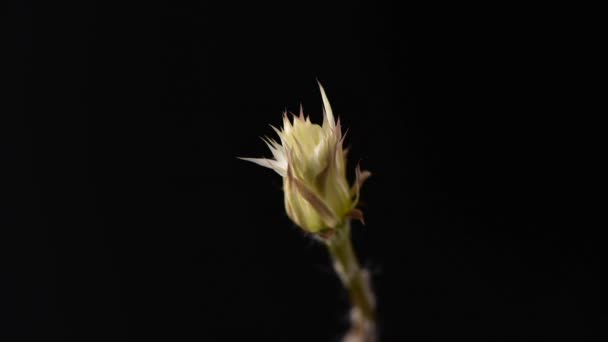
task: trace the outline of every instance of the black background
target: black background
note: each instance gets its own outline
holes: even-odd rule
[[[367,226],[354,225],[354,241],[361,260],[372,272],[377,296],[382,341],[403,341],[415,336],[433,340],[561,335],[583,338],[607,321],[600,300],[600,243],[591,228],[566,224],[574,198],[568,196],[568,146],[574,132],[556,118],[569,100],[559,89],[567,76],[560,42],[569,33],[548,9],[459,6],[424,8],[352,2],[208,5],[201,3],[120,7],[100,2],[66,6],[14,2],[5,6],[7,88],[4,103],[17,108],[3,113],[2,168],[8,170],[2,202],[2,267],[0,336],[16,340],[37,338],[86,341],[194,340],[337,341],[347,326],[347,301],[322,247],[297,229],[284,214],[280,178],[272,171],[235,159],[270,155],[258,136],[273,134],[268,124],[280,125],[282,110],[297,111],[300,101],[314,120],[321,121],[321,101],[315,79],[323,82],[334,109],[349,130],[351,171],[357,161],[374,173],[361,193]]]

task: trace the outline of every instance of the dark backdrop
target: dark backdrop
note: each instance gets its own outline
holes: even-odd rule
[[[357,161],[374,173],[361,194],[368,226],[354,225],[354,241],[361,260],[372,272],[377,295],[382,341],[457,338],[566,335],[581,338],[607,319],[598,314],[600,288],[599,243],[588,228],[556,225],[568,216],[564,170],[568,162],[560,157],[571,132],[554,124],[565,99],[555,91],[563,80],[562,61],[554,57],[564,32],[547,9],[459,6],[424,8],[349,2],[209,5],[202,3],[122,7],[100,2],[66,6],[14,2],[5,6],[7,89],[4,102],[16,108],[3,114],[2,168],[7,171],[2,207],[1,335],[13,340],[38,338],[83,341],[139,341],[157,338],[179,341],[336,341],[347,327],[347,300],[321,246],[299,231],[284,214],[280,178],[270,170],[237,160],[237,156],[269,156],[258,136],[274,134],[267,124],[279,125],[283,109],[297,111],[300,101],[314,120],[321,121],[321,101],[315,79],[322,81],[334,108],[349,131],[352,169]]]

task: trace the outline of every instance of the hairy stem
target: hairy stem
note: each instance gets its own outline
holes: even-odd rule
[[[337,227],[335,235],[330,238],[327,242],[331,256],[333,260],[334,267],[338,275],[348,292],[351,305],[351,329],[344,338],[344,342],[372,342],[376,340],[375,323],[375,299],[370,285],[368,273],[360,267],[353,249],[350,236],[350,222],[347,220],[342,227]]]

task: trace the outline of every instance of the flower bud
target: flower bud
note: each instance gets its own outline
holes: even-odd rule
[[[323,122],[321,126],[312,123],[309,117],[305,117],[301,107],[299,116],[294,116],[291,122],[284,112],[282,129],[273,128],[279,137],[280,143],[267,137],[263,139],[273,154],[274,159],[258,158],[240,158],[273,169],[283,177],[284,201],[286,211],[291,220],[307,232],[323,235],[331,235],[337,227],[342,225],[345,220],[352,217],[362,220],[362,212],[356,208],[359,197],[359,191],[363,181],[371,174],[366,171],[361,172],[357,165],[355,183],[350,187],[346,177],[346,152],[343,148],[343,137],[339,119],[335,122],[332,110],[324,90],[319,83],[324,109]]]

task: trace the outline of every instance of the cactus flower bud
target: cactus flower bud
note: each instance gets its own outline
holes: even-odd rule
[[[356,167],[356,179],[353,185],[349,185],[346,176],[346,152],[343,148],[343,137],[339,119],[335,122],[333,113],[323,87],[319,84],[323,102],[323,122],[321,126],[311,122],[309,117],[304,115],[302,107],[298,116],[294,116],[291,122],[284,112],[282,130],[272,127],[279,136],[280,142],[267,137],[263,138],[273,155],[273,159],[259,158],[240,158],[273,169],[283,177],[284,201],[286,211],[291,220],[304,230],[325,237],[333,235],[334,230],[351,217],[363,220],[361,211],[356,208],[359,198],[360,186],[371,174]]]

